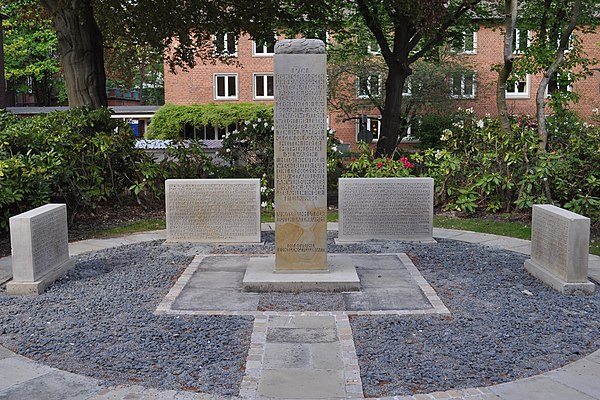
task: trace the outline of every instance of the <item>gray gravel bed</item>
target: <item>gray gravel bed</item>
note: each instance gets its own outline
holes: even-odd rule
[[[189,264],[194,248],[188,245],[163,246],[157,241],[105,250],[78,256],[75,268],[43,294],[37,297],[12,297],[0,290],[0,343],[22,355],[60,369],[101,379],[107,384],[141,384],[148,387],[206,392],[226,396],[237,395],[244,370],[253,322],[252,317],[186,316],[157,316],[152,313],[184,268]]]
[[[600,291],[592,296],[563,296],[553,291],[527,274],[523,267],[524,255],[473,244],[440,239],[438,244],[426,245],[390,241],[335,245],[333,239],[337,233],[329,232],[328,251],[332,253],[386,253],[407,252],[452,313],[452,317],[426,316],[354,316],[351,321],[366,396],[386,396],[489,385],[541,373],[575,360],[600,348]],[[238,394],[252,329],[252,319],[247,317],[203,316],[156,316],[151,313],[196,253],[272,253],[274,234],[263,233],[264,246],[251,245],[203,246],[184,244],[162,246],[160,241],[120,247],[79,256],[74,270],[39,297],[9,297],[0,289],[0,343],[26,356],[58,368],[102,379],[108,384],[135,383],[157,388],[193,390],[228,396]],[[305,293],[299,294],[270,293],[263,296],[259,305],[266,310],[292,310],[301,305],[307,309],[341,309],[340,294]]]
[[[364,393],[368,396],[384,396],[425,393],[441,390],[492,385],[542,373],[564,365],[600,348],[600,289],[593,296],[567,296],[559,294],[530,276],[523,268],[525,256],[508,251],[492,249],[484,246],[440,239],[437,245],[414,245],[406,250],[406,245],[386,243],[387,251],[407,251],[425,278],[434,288],[453,316],[449,318],[430,316],[351,316],[351,323],[360,366]]]

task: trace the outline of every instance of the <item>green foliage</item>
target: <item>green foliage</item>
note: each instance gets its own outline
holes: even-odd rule
[[[446,209],[470,213],[484,210],[490,212],[511,211],[516,208],[527,210],[535,204],[548,203],[544,189],[545,182],[549,182],[555,204],[585,215],[595,220],[600,219],[600,131],[598,127],[579,121],[573,114],[555,115],[549,122],[550,131],[554,133],[549,144],[549,152],[538,153],[537,121],[527,116],[511,117],[512,127],[510,134],[500,128],[499,121],[488,118],[478,119],[471,109],[461,110],[454,116],[452,127],[443,131],[442,141],[445,145],[439,149],[427,149],[414,156],[420,174],[434,177],[436,184],[436,203]]]
[[[440,139],[444,130],[450,128],[452,123],[450,116],[438,114],[433,114],[429,113],[416,118],[411,125],[411,136],[419,140],[419,148],[423,149],[434,148],[439,148],[443,145]]]
[[[410,175],[411,171],[414,167],[414,164],[409,162],[408,158],[402,157],[396,159],[392,157],[375,157],[373,150],[369,148],[369,146],[363,142],[359,142],[357,146],[359,154],[359,158],[352,158],[343,175],[345,177],[367,177],[371,178],[378,177],[405,177]]]
[[[141,150],[136,150],[131,130],[127,124],[119,120],[110,118],[110,111],[106,109],[93,110],[83,108],[41,115],[28,119],[15,119],[0,113],[0,121],[6,121],[0,132],[0,216],[0,227],[5,229],[8,217],[52,201],[66,203],[70,214],[82,208],[92,208],[105,203],[119,201],[137,176],[137,167],[148,159]]]
[[[176,105],[168,104],[163,106],[156,112],[146,133],[146,138],[151,139],[181,139],[183,129],[186,124],[197,127],[201,127],[207,125],[211,125],[217,127],[224,127],[244,121],[251,120],[258,118],[272,118],[273,112],[272,105],[268,105],[251,103],[233,103],[231,104]]]

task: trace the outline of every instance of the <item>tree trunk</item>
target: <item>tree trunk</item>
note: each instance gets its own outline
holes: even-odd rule
[[[69,1],[57,0],[41,0],[41,4],[49,11],[52,16],[58,39],[58,48],[62,63],[67,91],[69,106],[89,106],[95,108],[107,105],[106,84],[106,79],[104,67],[103,42],[102,34],[94,18],[91,0],[73,0]]]
[[[390,67],[386,82],[385,103],[385,111],[382,116],[381,130],[379,140],[377,144],[376,156],[381,156],[386,155],[391,156],[397,147],[402,118],[402,94],[404,85],[407,75],[400,66]]]
[[[568,46],[569,39],[580,17],[582,0],[575,0],[573,4],[573,9],[569,24],[565,30],[561,33],[555,60],[548,68],[545,72],[541,81],[538,87],[536,98],[536,104],[538,124],[538,133],[540,141],[538,150],[538,154],[542,154],[547,151],[548,133],[546,123],[545,103],[546,96],[546,92],[549,82],[552,77],[564,63],[564,53]]]
[[[505,0],[505,25],[504,48],[504,63],[502,68],[499,73],[496,96],[498,112],[502,127],[505,132],[509,133],[511,128],[506,100],[506,83],[513,69],[514,58],[513,39],[517,16],[517,0]]]

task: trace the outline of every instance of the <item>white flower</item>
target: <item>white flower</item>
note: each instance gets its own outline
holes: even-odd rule
[[[257,121],[258,122],[260,123],[262,120],[261,118],[258,118]]]
[[[484,127],[484,123],[483,119],[479,119],[476,124],[478,126],[476,127],[482,128]]]
[[[252,127],[255,128],[257,127],[257,124],[252,124]]]
[[[271,126],[271,131],[274,131],[274,126]]]
[[[262,177],[265,178],[267,177],[267,175],[265,172]]]
[[[275,202],[271,203],[271,206],[274,210],[275,208],[275,203],[273,203]]]
[[[337,151],[337,146],[332,146],[332,148],[330,148],[334,151]]]
[[[599,113],[599,109],[597,108],[593,108],[592,111],[592,113],[597,114]]]
[[[441,156],[441,151],[438,149],[435,154],[435,159],[438,160]]]
[[[267,206],[267,202],[265,201],[264,200],[261,204],[262,209],[263,208],[266,208]]]
[[[270,125],[266,122],[264,124],[265,129],[266,128]]]
[[[251,122],[247,120],[246,122],[245,120],[245,124],[246,126],[250,125]]]
[[[265,186],[261,186],[260,191],[262,193],[266,192],[267,188]]]
[[[231,151],[231,149],[227,148],[225,151],[228,153],[232,152]]]
[[[472,107],[470,108],[465,109],[465,112],[468,114],[472,114],[474,113],[474,109]]]

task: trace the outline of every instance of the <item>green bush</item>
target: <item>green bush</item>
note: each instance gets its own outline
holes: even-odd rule
[[[182,139],[183,130],[186,124],[197,127],[202,127],[207,125],[211,125],[215,127],[226,127],[234,124],[238,124],[243,121],[254,120],[260,117],[273,119],[273,105],[249,103],[233,103],[230,104],[175,105],[169,103],[161,107],[155,114],[150,125],[149,125],[145,135],[146,139],[171,139],[178,140]]]
[[[506,134],[501,128],[498,120],[487,118],[477,118],[471,109],[459,111],[453,118],[453,127],[444,131],[441,139],[445,146],[440,149],[427,149],[414,156],[420,174],[434,177],[436,184],[436,203],[446,209],[471,213],[481,210],[492,212],[504,211],[509,212],[515,209],[529,210],[533,205],[549,202],[545,188],[548,182],[553,202],[559,206],[567,208],[596,220],[600,219],[600,130],[595,126],[581,122],[574,114],[564,113],[549,119],[549,147],[547,152],[539,154],[538,145],[537,120],[527,116],[514,116],[511,121],[512,131]]]
[[[356,158],[352,158],[345,170],[343,174],[344,177],[367,177],[371,178],[378,177],[408,177],[415,165],[409,161],[407,157],[374,157],[374,151],[365,142],[359,142],[356,147],[360,155]]]
[[[109,109],[92,110],[87,108],[78,108],[63,112],[55,112],[26,119],[17,119],[0,113],[0,195],[0,227],[6,228],[8,217],[52,201],[65,202],[71,215],[82,208],[92,208],[104,203],[118,201],[127,194],[131,183],[137,180],[138,166],[148,160],[143,151],[135,149],[131,130],[127,123],[110,117]]]
[[[445,129],[449,129],[452,125],[452,121],[450,116],[437,114],[426,114],[417,118],[411,127],[411,136],[419,140],[419,149],[436,148],[440,148],[444,145],[440,139]]]

